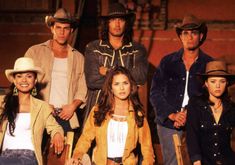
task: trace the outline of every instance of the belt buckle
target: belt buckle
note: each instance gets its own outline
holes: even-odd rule
[[[62,110],[62,108],[60,108],[56,107],[55,109],[54,107],[54,112],[56,115],[57,117],[59,115]]]

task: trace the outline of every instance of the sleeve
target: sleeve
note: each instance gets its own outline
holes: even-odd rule
[[[94,43],[91,43],[86,46],[85,55],[85,70],[86,82],[89,89],[98,90],[96,89],[101,89],[105,79],[105,76],[101,75],[99,72],[99,66],[100,68],[99,59],[104,57],[98,57],[100,56],[93,51],[95,51],[95,47]]]
[[[62,127],[57,123],[54,117],[53,118],[51,111],[52,113],[52,109],[48,104],[44,104],[43,112],[44,111],[46,112],[45,119],[46,123],[45,121],[46,129],[47,133],[51,136],[51,139],[56,133],[60,133],[63,137],[64,136],[64,132]]]
[[[75,98],[73,99],[78,99],[82,101],[84,104],[86,101],[87,91],[87,87],[86,82],[84,70],[84,59],[82,55],[80,56],[83,58],[79,58],[78,65],[79,63],[79,70],[78,72],[80,73],[77,83],[78,83],[77,85],[77,89],[78,89],[75,94]]]
[[[144,122],[142,127],[138,129],[140,130],[138,132],[139,136],[139,142],[141,147],[141,151],[143,158],[142,165],[150,165],[154,164],[154,156],[155,158],[153,150],[152,143],[151,135],[149,126],[147,121],[145,117],[144,119]]]
[[[138,51],[134,56],[134,62],[133,66],[134,65],[132,69],[130,69],[130,71],[138,86],[139,85],[144,85],[144,83],[145,83],[147,79],[148,67],[147,52],[144,46],[143,45],[139,45],[138,47]]]
[[[84,128],[80,137],[78,140],[78,141],[73,152],[73,158],[78,158],[82,159],[82,156],[87,152],[91,145],[91,144],[95,137],[95,128],[96,130],[94,123],[94,112],[96,108],[95,106],[94,106],[91,111],[85,124]]]
[[[150,94],[150,101],[153,108],[161,122],[162,123],[164,123],[168,118],[168,116],[176,111],[174,107],[168,103],[167,99],[165,98],[165,94],[164,94],[167,83],[164,77],[166,76],[164,70],[165,65],[163,61],[162,61],[159,66],[154,73],[151,85]]]
[[[197,107],[199,107],[195,104],[193,99],[190,99],[187,108],[187,114],[186,131],[186,141],[188,149],[189,155],[190,158],[192,162],[203,159],[201,157],[201,153],[199,141],[199,134],[200,136],[199,129],[199,125],[200,127],[198,112]]]

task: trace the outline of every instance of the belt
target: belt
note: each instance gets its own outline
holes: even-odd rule
[[[108,157],[108,159],[114,161],[116,163],[122,164],[122,157],[116,157],[112,158]]]

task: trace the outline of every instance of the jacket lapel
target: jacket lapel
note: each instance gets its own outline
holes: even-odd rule
[[[30,99],[30,107],[31,121],[31,128],[33,132],[34,125],[38,115],[41,109],[41,106],[43,105],[39,104],[39,103],[36,99],[31,96]]]

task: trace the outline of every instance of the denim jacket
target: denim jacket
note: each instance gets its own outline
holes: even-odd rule
[[[155,112],[156,116],[155,120],[157,124],[159,124],[168,128],[174,128],[173,123],[168,117],[171,113],[175,113],[181,109],[182,104],[184,97],[184,93],[186,81],[186,69],[182,59],[183,49],[181,49],[177,52],[175,52],[164,57],[161,61],[155,72],[153,77],[152,82],[150,93],[150,100]],[[206,63],[213,59],[200,50],[198,57],[192,65],[189,71],[188,92],[189,98],[194,95],[201,94],[203,84],[197,80],[196,73],[204,73],[206,65]]]

